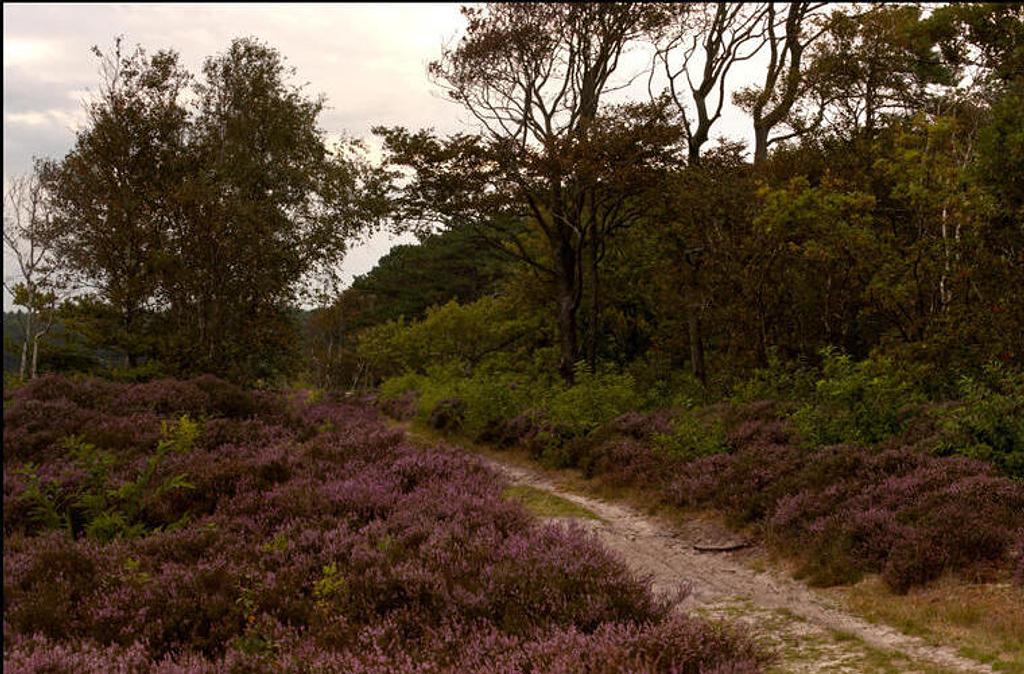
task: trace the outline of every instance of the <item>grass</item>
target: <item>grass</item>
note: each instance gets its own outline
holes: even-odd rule
[[[929,663],[911,660],[899,654],[872,646],[858,636],[839,630],[831,630],[831,638],[838,643],[846,643],[862,652],[858,665],[858,669],[864,672],[883,674],[904,674],[911,671],[923,674],[955,674],[956,670],[952,670]]]
[[[1012,674],[1024,674],[1024,589],[1007,584],[969,584],[947,578],[923,588],[918,588],[903,596],[892,595],[878,578],[870,578],[853,586],[832,589],[851,610],[872,621],[888,624],[907,634],[919,636],[930,642],[954,646],[965,656],[989,664],[997,671]]]
[[[745,599],[737,598],[728,603],[716,605],[711,609],[697,609],[698,613],[711,620],[730,620],[745,619],[752,625],[761,644],[776,655],[777,661],[768,670],[768,674],[784,674],[820,672],[834,672],[848,674],[956,674],[949,669],[870,645],[859,636],[840,630],[815,627],[787,609],[765,609],[757,607]]]
[[[520,501],[528,510],[539,517],[549,518],[560,517],[595,519],[600,519],[597,515],[585,508],[573,502],[544,490],[525,485],[514,485],[504,489],[503,496]]]

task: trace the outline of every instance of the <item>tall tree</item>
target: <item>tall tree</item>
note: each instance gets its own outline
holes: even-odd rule
[[[766,43],[765,17],[770,5],[763,3],[740,3],[718,2],[705,4],[675,3],[665,6],[664,19],[654,32],[656,39],[655,63],[660,63],[667,82],[667,93],[681,115],[687,142],[688,162],[691,168],[699,167],[703,148],[715,123],[720,119],[727,100],[727,82],[736,65],[754,57]],[[693,373],[702,382],[707,380],[701,319],[707,300],[701,291],[700,275],[705,248],[697,242],[702,238],[698,232],[683,249],[682,261],[689,271],[684,278],[681,294],[688,298],[686,311]],[[652,68],[650,83],[654,81],[655,70]]]
[[[674,3],[663,7],[663,20],[656,24],[656,41],[655,62],[660,64],[667,82],[667,93],[681,114],[688,147],[689,163],[693,165],[699,164],[702,147],[709,140],[712,127],[720,119],[727,100],[727,84],[730,74],[737,65],[754,57],[768,40],[764,24],[771,3],[743,3],[718,2],[714,3]],[[652,69],[650,83],[654,81],[656,69]]]
[[[401,129],[381,129],[393,163],[411,168],[415,173],[401,200],[401,217],[476,228],[485,239],[525,261],[551,280],[554,290],[560,350],[560,373],[570,381],[578,353],[577,316],[581,301],[588,222],[588,196],[602,186],[583,180],[573,163],[573,149],[587,140],[602,109],[602,97],[619,83],[613,78],[628,44],[643,33],[654,14],[645,6],[628,3],[602,4],[532,5],[495,3],[481,9],[463,8],[468,25],[463,39],[430,65],[430,73],[452,99],[469,111],[482,128],[480,134],[439,139],[427,132],[412,135]],[[540,233],[544,245],[538,250],[512,232],[507,225],[527,218]]]
[[[48,162],[43,168],[43,179],[54,201],[52,228],[56,251],[65,267],[83,286],[91,288],[118,310],[122,332],[117,345],[126,355],[126,362],[132,365],[143,351],[143,323],[152,311],[166,245],[166,202],[176,193],[177,167],[184,152],[188,114],[180,99],[189,78],[174,52],[161,51],[149,57],[141,47],[126,52],[119,37],[110,55],[93,48],[100,61],[101,85],[87,108],[87,127],[78,133],[74,147],[60,162]]]
[[[754,138],[754,164],[762,164],[767,157],[769,148],[772,144],[795,137],[817,126],[823,117],[825,106],[822,102],[808,118],[793,114],[798,101],[810,90],[803,53],[827,30],[816,14],[827,3],[789,2],[784,12],[778,8],[782,3],[769,2],[766,8],[763,21],[768,57],[761,85],[737,93],[736,99],[750,110],[753,122]],[[772,131],[783,124],[790,128],[787,132],[772,137]]]
[[[301,298],[312,273],[334,282],[347,237],[360,223],[356,205],[361,176],[349,142],[330,149],[317,122],[325,99],[310,96],[287,80],[295,73],[276,50],[253,39],[236,39],[224,53],[208,59],[204,65],[187,159],[189,164],[180,199],[174,208],[173,257],[163,287],[177,341],[171,350],[195,366],[246,378],[269,374],[276,366],[275,355],[287,355],[292,340],[289,308]]]
[[[931,85],[951,85],[954,81],[954,72],[942,58],[934,39],[922,22],[922,8],[911,4],[879,4],[858,12],[833,11],[826,33],[814,45],[810,59],[818,97],[832,102],[828,115],[834,130],[841,130],[849,138],[864,130],[870,137],[880,127],[887,116],[901,116],[926,107],[933,96]]]
[[[288,82],[295,73],[276,50],[253,39],[238,39],[222,54],[206,60],[202,80],[194,85],[173,52],[161,51],[150,57],[140,48],[126,53],[119,39],[111,56],[95,51],[101,59],[102,88],[88,108],[89,120],[71,152],[62,161],[46,164],[44,175],[56,205],[52,228],[61,262],[119,314],[121,327],[113,340],[131,366],[140,356],[159,357],[174,369],[211,371],[246,381],[275,373],[299,349],[292,308],[316,287],[334,290],[347,237],[371,216],[362,195],[370,177],[355,142],[345,141],[330,149],[317,120],[325,101]]]
[[[591,368],[596,366],[601,332],[600,317],[602,305],[601,265],[611,239],[626,228],[651,218],[651,205],[663,199],[672,174],[684,164],[679,153],[682,140],[681,128],[673,121],[665,98],[653,102],[612,106],[595,119],[589,138],[575,147],[572,160],[576,175],[576,181],[585,197],[583,222],[585,243],[584,270],[586,313],[585,356]]]

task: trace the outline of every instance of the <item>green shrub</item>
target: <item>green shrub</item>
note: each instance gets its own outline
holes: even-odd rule
[[[892,363],[887,358],[876,358],[854,363],[849,356],[831,348],[823,349],[822,378],[818,380],[810,400],[799,408],[792,418],[803,440],[812,445],[824,445],[848,442],[870,444],[878,442],[903,430],[908,412],[924,400],[905,379],[896,373]]]
[[[630,364],[626,370],[634,379],[637,390],[641,393],[643,409],[656,409],[670,407],[692,407],[709,401],[706,388],[689,370],[673,366],[670,358],[662,352],[653,354],[649,353]]]
[[[942,437],[938,449],[939,453],[946,455],[956,454],[984,460],[993,463],[1008,475],[1024,479],[1024,373],[1011,370],[1001,365],[989,365],[981,377],[961,377],[959,384],[962,403],[944,412],[941,419]]]
[[[491,425],[511,419],[534,407],[543,407],[543,401],[550,397],[551,391],[545,383],[523,376],[481,368],[470,374],[465,373],[468,368],[458,363],[451,362],[428,368],[427,374],[407,373],[386,380],[380,385],[379,398],[384,402],[394,401],[414,390],[417,394],[416,419],[435,425],[432,419],[447,418],[457,400],[460,422],[455,425],[445,423],[445,428],[452,430],[458,429],[474,438]]]
[[[583,436],[624,413],[639,408],[642,402],[631,374],[591,373],[582,363],[578,363],[576,369],[575,384],[555,393],[548,403],[545,410],[551,423],[567,430],[574,436]]]
[[[549,394],[548,388],[541,383],[506,374],[479,373],[461,382],[460,395],[466,406],[465,431],[475,438],[488,426],[512,419],[530,409]]]
[[[654,445],[658,451],[671,456],[690,460],[727,451],[724,426],[720,419],[702,419],[691,410],[682,410],[673,420],[671,433],[654,435]]]
[[[422,392],[427,382],[427,376],[412,372],[407,372],[400,375],[388,378],[381,383],[378,390],[378,398],[383,401],[394,401],[400,398],[404,394],[411,392]]]
[[[783,361],[775,349],[768,352],[768,367],[755,369],[745,381],[734,387],[732,400],[737,403],[745,403],[763,400],[807,400],[814,395],[817,376],[814,370],[801,361]]]
[[[357,352],[361,358],[370,363],[377,374],[387,376],[407,371],[423,372],[432,366],[456,363],[475,367],[499,352],[515,352],[517,345],[524,346],[542,329],[538,317],[524,313],[505,298],[485,297],[468,304],[460,304],[453,300],[444,305],[431,307],[423,319],[406,323],[402,318],[360,331],[357,340]]]

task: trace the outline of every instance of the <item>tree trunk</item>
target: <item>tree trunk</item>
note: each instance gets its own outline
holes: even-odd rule
[[[31,373],[30,378],[34,380],[37,376],[38,350],[40,335],[33,335],[33,348],[31,366]]]
[[[566,383],[572,384],[574,380],[574,373],[577,338],[576,334],[575,313],[572,297],[572,288],[566,288],[564,283],[560,283],[558,295],[558,315],[557,320],[559,335],[560,354],[559,371]]]
[[[23,344],[20,368],[20,380],[25,382],[28,366],[28,360],[29,356],[28,352],[30,340],[35,328],[33,317],[33,294],[30,287],[29,296],[29,305],[24,326]]]
[[[20,381],[25,381],[28,359],[28,348],[29,340],[26,333],[23,340],[19,371],[19,377]]]
[[[690,271],[689,278],[690,286],[688,290],[688,331],[689,335],[691,368],[694,375],[702,384],[706,384],[706,374],[702,330],[700,315],[702,305],[698,273],[698,261],[695,257],[689,261]]]
[[[701,138],[696,136],[690,139],[688,145],[688,166],[695,167],[700,165],[700,154],[701,146],[706,142],[706,138]]]
[[[570,246],[562,244],[556,252],[558,266],[557,291],[557,324],[559,335],[560,358],[559,371],[566,383],[572,384],[574,380],[574,370],[577,351],[577,336],[576,317],[579,301],[577,291],[576,258]]]
[[[598,264],[598,244],[595,236],[588,247],[588,263],[591,282],[590,287],[587,345],[587,362],[592,372],[596,371],[597,359],[600,304]]]
[[[768,150],[769,128],[755,121],[754,131],[755,137],[754,162],[754,166],[760,166],[768,158]]]
[[[125,344],[124,342],[125,353],[123,361],[123,368],[128,369],[133,368],[136,364],[136,359],[133,350],[134,346],[133,341],[135,320],[134,322],[134,309],[130,306],[125,306],[122,321],[125,337]]]
[[[693,302],[688,313],[688,321],[691,363],[693,374],[702,384],[706,384],[706,375],[703,344],[700,319],[699,316],[699,304]]]

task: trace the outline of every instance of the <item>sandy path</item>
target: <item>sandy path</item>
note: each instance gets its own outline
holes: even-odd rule
[[[692,590],[679,606],[696,613],[743,622],[780,654],[778,672],[994,672],[990,666],[960,656],[953,648],[935,646],[882,625],[877,625],[845,612],[803,584],[776,571],[756,571],[741,560],[751,552],[696,552],[694,545],[729,543],[730,534],[709,522],[694,522],[676,528],[624,506],[566,491],[544,476],[540,471],[481,457],[482,461],[513,482],[548,491],[598,514],[601,520],[583,519],[577,521],[593,530],[606,546],[618,552],[636,572],[652,575],[655,592],[674,593],[687,582]]]

